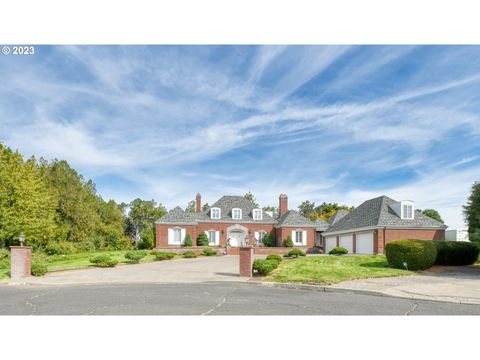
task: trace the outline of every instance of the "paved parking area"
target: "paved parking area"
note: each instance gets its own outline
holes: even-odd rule
[[[49,273],[42,277],[30,277],[24,280],[19,281],[18,283],[35,285],[66,285],[89,284],[116,284],[157,283],[192,283],[216,281],[243,282],[249,280],[246,278],[239,277],[239,256],[219,256],[217,257],[200,257],[193,259],[179,259],[164,261],[156,261],[148,263],[131,265],[123,265],[112,268],[95,268],[72,270]],[[17,283],[10,280],[10,284]]]

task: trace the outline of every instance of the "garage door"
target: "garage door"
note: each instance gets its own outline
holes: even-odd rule
[[[365,233],[358,233],[356,236],[356,253],[361,254],[373,254],[373,232],[367,232]]]
[[[347,249],[349,254],[353,253],[353,238],[352,234],[347,234],[349,235],[341,235],[339,238],[339,246]]]
[[[326,237],[325,243],[326,247],[325,252],[327,253],[336,246],[336,236],[329,236],[331,237]]]

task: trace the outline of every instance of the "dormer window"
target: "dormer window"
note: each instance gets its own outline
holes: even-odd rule
[[[238,208],[233,208],[232,211],[232,219],[237,220],[241,220],[242,218],[242,210]]]
[[[210,209],[210,213],[211,219],[220,219],[221,217],[221,212],[220,208],[214,207]]]
[[[254,209],[253,212],[253,219],[256,220],[262,220],[262,210],[260,209]]]
[[[405,204],[403,206],[403,218],[406,219],[413,219],[413,205]]]

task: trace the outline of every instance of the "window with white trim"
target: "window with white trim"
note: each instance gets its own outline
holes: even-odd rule
[[[257,240],[259,244],[262,244],[263,242],[264,237],[266,232],[264,231],[260,231],[259,233],[258,231],[258,236]]]
[[[405,205],[404,203],[403,208],[403,218],[408,219],[413,219],[413,206],[411,205]]]
[[[211,208],[210,213],[211,219],[220,219],[221,215],[221,211],[220,208],[213,207],[215,208]]]
[[[298,230],[296,231],[295,232],[295,243],[298,244],[303,244],[303,232],[302,230]]]
[[[262,220],[262,210],[260,209],[254,209],[253,212],[253,219],[256,220]]]
[[[175,244],[181,244],[181,229],[179,228],[174,228],[173,231],[173,239]]]
[[[210,245],[215,245],[216,243],[216,231],[212,230],[210,231],[208,231],[209,246]]]
[[[241,220],[242,218],[242,210],[238,208],[233,208],[232,211],[232,219],[237,220]]]

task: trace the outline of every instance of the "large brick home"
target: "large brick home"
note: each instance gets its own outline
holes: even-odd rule
[[[444,240],[447,226],[425,215],[420,211],[415,209],[415,203],[409,200],[397,201],[385,196],[381,196],[366,201],[350,213],[345,211],[337,212],[335,217],[328,219],[330,226],[323,234],[324,248],[326,252],[336,246],[346,247],[351,253],[367,254],[372,253],[383,253],[386,244],[391,240],[410,238],[425,240]]]
[[[288,197],[284,194],[279,195],[279,213],[276,218],[271,213],[258,208],[243,196],[223,196],[205,211],[201,211],[201,195],[196,195],[196,210],[193,214],[177,207],[156,221],[156,247],[159,248],[182,245],[187,233],[191,235],[194,245],[200,232],[205,232],[211,246],[225,246],[238,247],[246,244],[255,245],[262,244],[265,233],[269,232],[278,247],[290,236],[295,246],[312,249],[315,245],[326,252],[336,246],[346,247],[350,253],[366,254],[371,253],[383,253],[385,244],[392,240],[404,238],[413,238],[425,240],[443,240],[445,236],[445,225],[415,210],[414,201],[396,201],[385,196],[367,200],[351,212],[340,210],[326,222],[321,220],[312,221],[293,210],[288,210]]]
[[[292,238],[294,245],[310,248],[314,246],[315,240],[320,241],[321,233],[328,228],[329,224],[321,220],[311,221],[294,210],[288,210],[288,197],[284,194],[279,195],[279,212],[278,217],[274,218],[271,212],[264,211],[242,196],[223,196],[205,211],[201,211],[201,197],[198,193],[196,199],[196,213],[186,212],[178,206],[156,221],[156,247],[178,246],[182,244],[187,233],[190,233],[194,244],[200,232],[205,232],[211,246],[224,245],[235,247],[241,246],[247,243],[257,245],[262,244],[265,233],[269,232],[275,241],[277,246],[281,246],[288,236]]]

